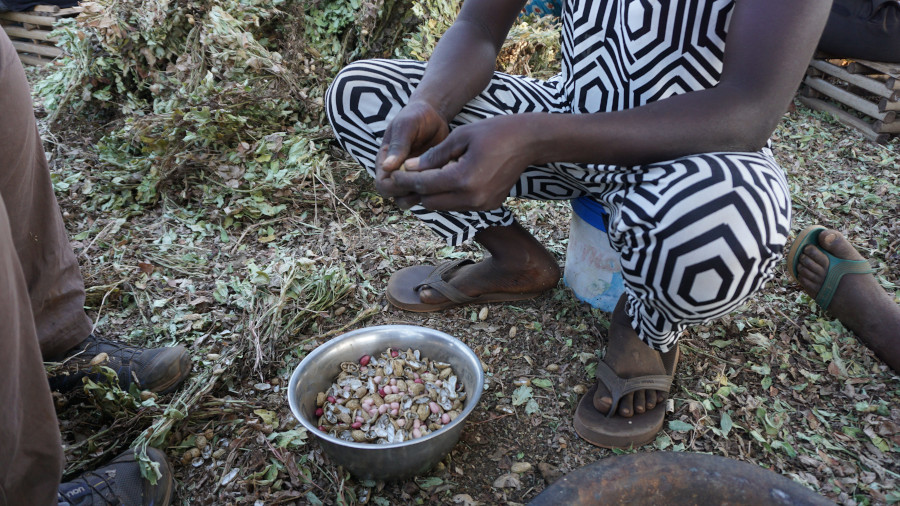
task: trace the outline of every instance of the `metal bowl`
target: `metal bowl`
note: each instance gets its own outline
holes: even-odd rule
[[[480,398],[484,384],[484,375],[480,360],[472,350],[461,341],[445,333],[424,327],[401,325],[386,325],[360,329],[339,336],[318,347],[302,360],[292,375],[288,387],[288,401],[293,414],[310,433],[317,436],[323,449],[334,461],[360,479],[395,480],[404,479],[426,472],[446,455],[458,441],[466,418],[474,409]],[[389,348],[419,350],[423,357],[449,363],[465,389],[467,396],[461,414],[448,425],[421,438],[398,443],[380,444],[349,442],[326,434],[318,429],[315,415],[317,394],[328,389],[340,371],[339,363],[346,361],[356,361],[363,355],[376,355]]]

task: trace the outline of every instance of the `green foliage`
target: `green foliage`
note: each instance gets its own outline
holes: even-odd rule
[[[251,260],[246,263],[246,272],[231,277],[229,281],[217,280],[213,296],[218,303],[240,308],[247,316],[246,327],[251,337],[253,352],[255,356],[254,367],[258,369],[270,363],[276,352],[283,352],[301,332],[308,330],[322,313],[332,307],[349,294],[355,285],[344,267],[340,264],[324,265],[320,262],[284,251],[276,250],[280,257],[262,266]]]
[[[382,15],[404,11],[398,2],[352,0],[333,2],[311,0],[296,2],[249,0],[158,2],[147,0],[100,0],[81,3],[85,12],[75,20],[62,20],[54,32],[66,54],[34,90],[53,120],[82,121],[108,125],[103,129],[91,128],[97,137],[97,156],[103,167],[95,172],[97,187],[95,205],[108,210],[157,202],[168,186],[199,178],[219,187],[216,195],[252,192],[230,200],[244,199],[240,208],[260,210],[243,215],[254,219],[273,215],[258,205],[261,193],[295,186],[315,169],[324,155],[313,141],[322,137],[323,120],[322,97],[331,78],[348,59],[365,55],[375,33],[390,32],[390,27],[377,27]],[[395,15],[390,19],[402,28],[404,20]],[[270,201],[268,209],[278,212],[278,204]],[[230,204],[226,197],[217,201],[222,206]]]
[[[150,0],[98,0],[82,2],[84,13],[76,19],[62,19],[54,32],[66,54],[46,77],[35,85],[35,91],[53,120],[84,121],[107,126],[95,129],[97,157],[101,164],[92,173],[93,204],[101,209],[133,208],[157,202],[160,197],[188,184],[211,187],[203,192],[205,204],[244,210],[229,216],[254,220],[272,217],[283,209],[271,192],[296,186],[321,167],[325,151],[313,141],[323,136],[323,95],[333,75],[348,61],[371,55],[426,59],[459,12],[460,0],[303,0],[296,2],[249,0],[158,2]],[[516,25],[500,63],[510,70],[531,71],[548,68],[558,47],[558,28],[545,20]]]
[[[341,36],[356,19],[361,4],[360,0],[348,0],[344,2],[322,2],[310,8],[305,17],[308,38],[313,46],[323,53],[331,55],[338,55],[342,50]]]
[[[507,73],[518,75],[526,75],[543,79],[549,78],[560,71],[559,55],[560,49],[560,28],[558,18],[547,16],[540,18],[533,18],[518,22],[512,27],[503,48],[498,56],[498,68]]]
[[[208,1],[168,3],[138,0],[84,2],[85,13],[75,22],[67,19],[54,30],[67,54],[55,71],[35,86],[36,93],[56,119],[63,113],[81,113],[94,120],[99,116],[116,119],[97,143],[98,158],[106,164],[100,179],[104,195],[121,197],[115,205],[156,202],[160,186],[176,174],[188,172],[210,175],[242,154],[240,147],[255,143],[274,133],[290,131],[306,108],[303,101],[291,100],[294,94],[303,94],[302,85],[310,83],[284,67],[280,53],[270,47],[269,37],[278,33],[270,21],[287,16],[276,8],[283,2],[246,1],[219,3]]]
[[[278,448],[284,448],[295,449],[305,444],[307,437],[307,432],[305,428],[300,427],[283,432],[274,432],[267,437],[267,439],[274,442],[274,446]]]
[[[134,415],[141,406],[140,395],[136,387],[132,384],[131,392],[124,391],[119,385],[118,377],[115,371],[105,365],[96,365],[91,368],[91,373],[100,375],[100,381],[95,381],[88,376],[83,379],[84,386],[83,390],[94,405],[98,408],[99,412],[112,417],[117,417]]]
[[[405,47],[395,53],[397,57],[410,58],[421,60],[427,60],[432,53],[438,41],[454,21],[459,12],[462,2],[458,0],[418,0],[413,2],[412,11],[416,16],[425,20],[418,27],[417,31],[406,38]]]

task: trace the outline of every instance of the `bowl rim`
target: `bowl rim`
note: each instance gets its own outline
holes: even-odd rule
[[[355,449],[375,451],[411,446],[425,442],[451,432],[462,424],[478,403],[484,388],[484,380],[485,376],[480,359],[471,348],[458,338],[439,330],[424,326],[400,324],[363,327],[337,336],[320,345],[301,360],[294,370],[289,381],[287,395],[290,408],[293,415],[309,432],[329,443]],[[296,396],[291,394],[296,390],[301,370],[307,361],[312,362],[343,340],[351,338],[359,334],[386,329],[427,330],[436,337],[453,342],[477,365],[476,372],[475,392],[467,392],[466,405],[458,417],[440,429],[418,439],[412,439],[397,443],[376,444],[372,443],[350,442],[320,431],[318,427],[301,415],[302,409],[294,399]]]

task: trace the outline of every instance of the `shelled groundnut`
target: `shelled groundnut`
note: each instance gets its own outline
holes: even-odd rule
[[[401,351],[389,348],[378,356],[365,355],[356,362],[344,362],[340,364],[341,371],[332,385],[326,391],[317,393],[315,415],[320,430],[346,441],[386,444],[419,438],[440,429],[457,418],[463,409],[466,392],[449,364],[431,360],[421,356],[419,350]]]

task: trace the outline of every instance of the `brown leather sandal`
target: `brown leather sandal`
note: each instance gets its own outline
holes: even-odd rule
[[[466,295],[446,281],[449,274],[463,266],[475,263],[469,259],[462,259],[442,263],[437,266],[423,265],[407,267],[393,274],[389,281],[385,295],[389,302],[398,308],[413,312],[431,312],[471,304],[514,301],[534,298],[544,292],[508,293],[501,292],[484,294],[477,297],[471,297]],[[436,304],[429,304],[421,301],[419,293],[423,288],[431,288],[445,296],[449,300]]]
[[[653,390],[669,392],[672,383],[674,371],[680,356],[680,352],[677,348],[674,354],[663,355],[663,362],[667,375],[651,375],[627,379],[620,378],[605,362],[599,362],[597,370],[598,382],[581,398],[574,417],[574,428],[579,435],[588,442],[596,446],[621,449],[636,448],[654,440],[663,425],[665,416],[665,403],[659,404],[650,411],[627,418],[616,414],[619,402],[626,394],[639,390]],[[595,406],[595,399],[608,396],[612,398],[612,405],[606,414],[599,412]]]

